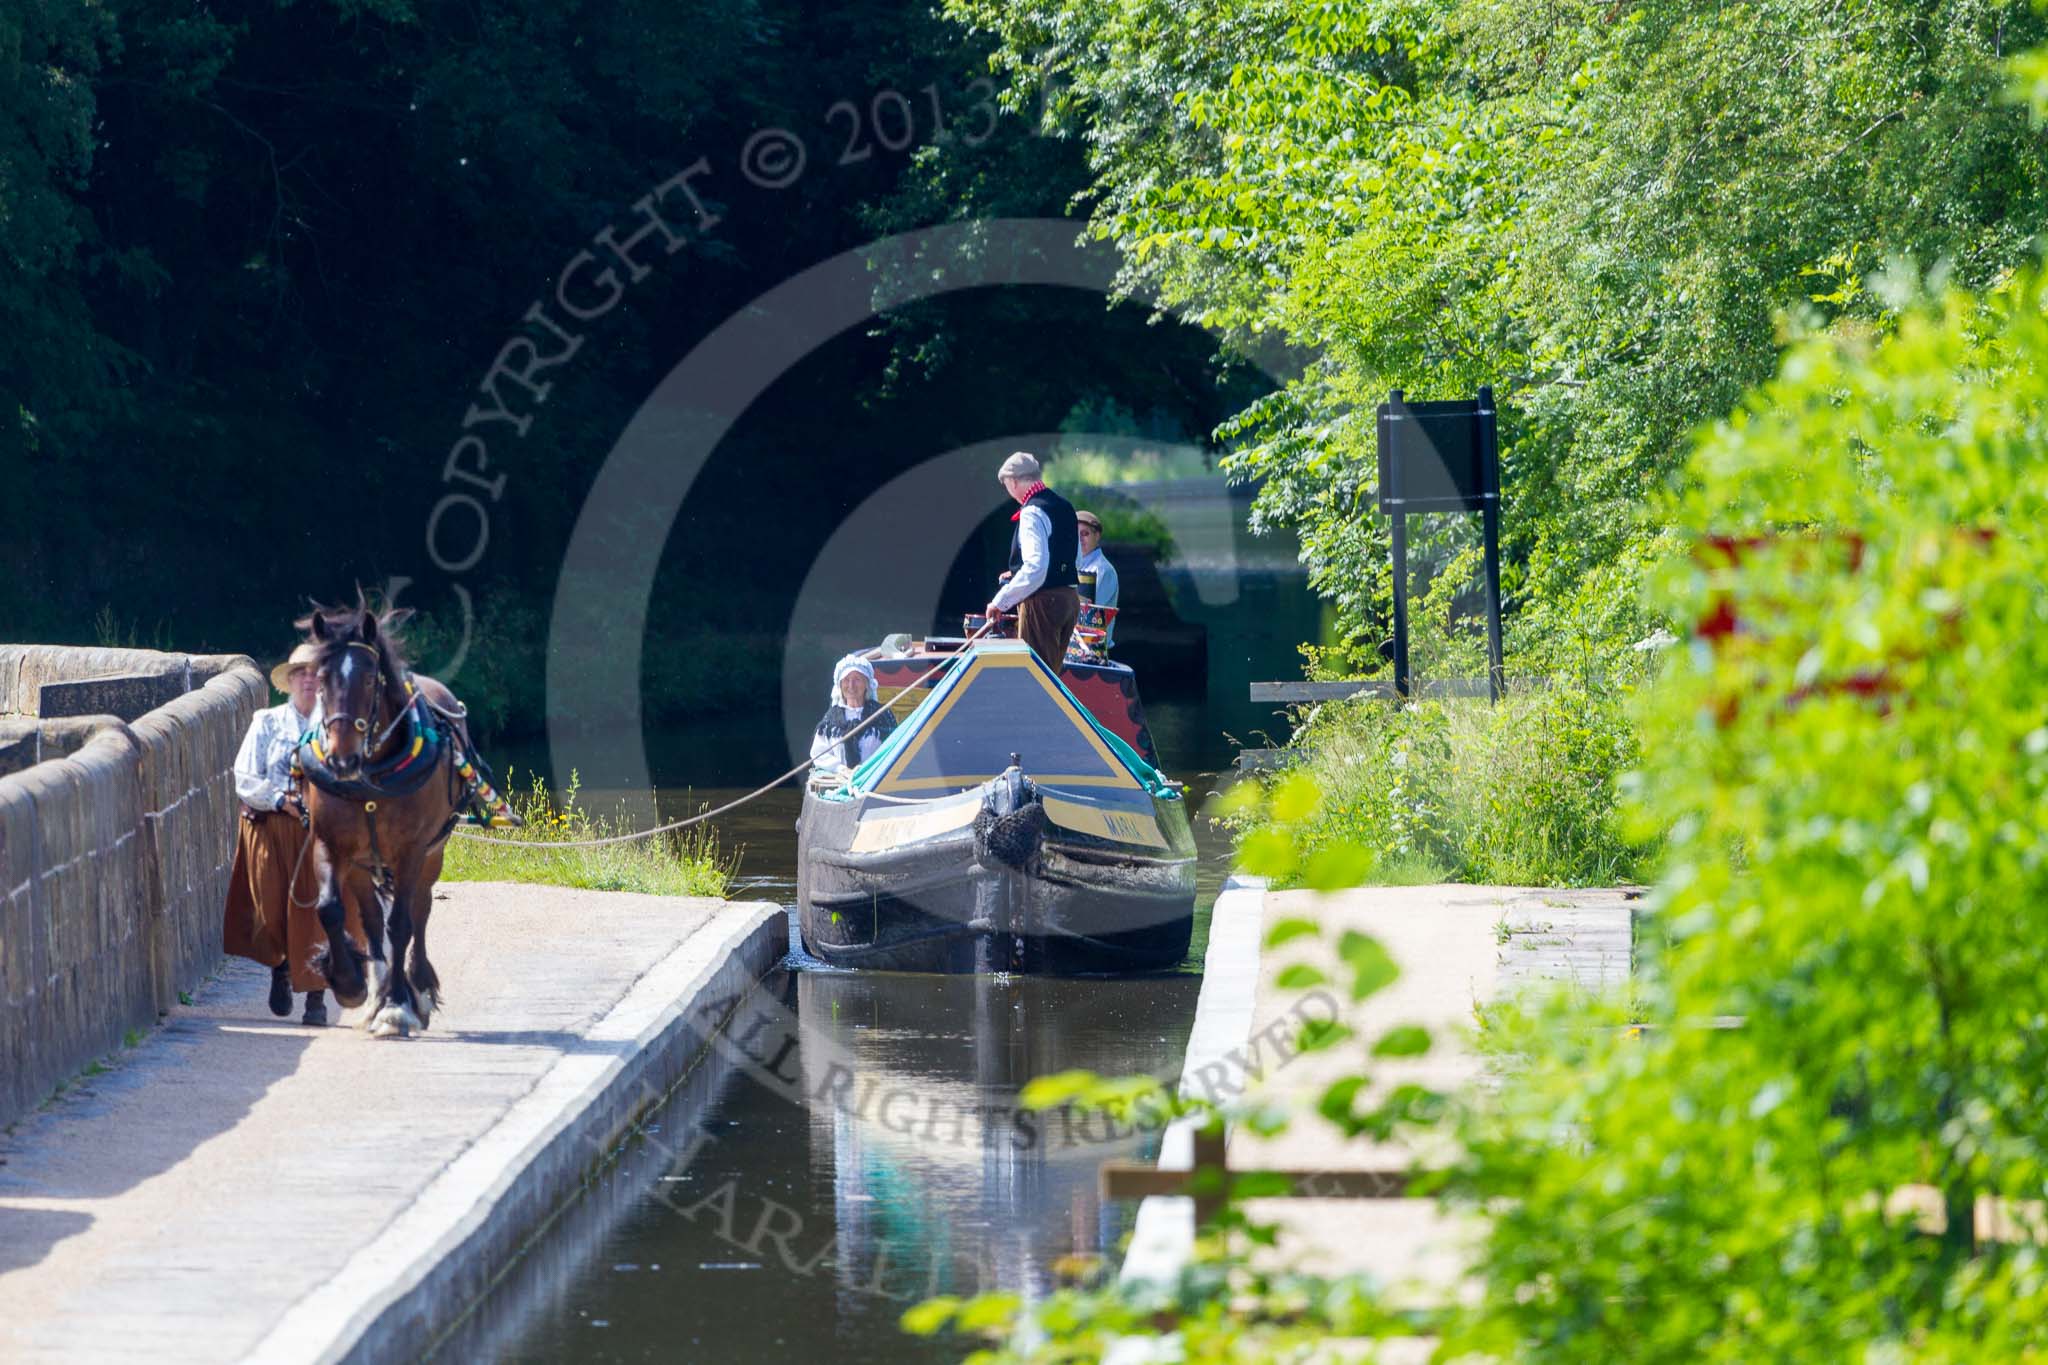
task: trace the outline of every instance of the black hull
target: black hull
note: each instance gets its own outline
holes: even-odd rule
[[[835,966],[934,973],[996,972],[1070,974],[1164,970],[1181,964],[1189,947],[1196,887],[1193,842],[1183,801],[1155,801],[1153,816],[1166,846],[1143,851],[1057,826],[1047,829],[1035,853],[1019,868],[989,856],[970,826],[890,847],[852,851],[866,801],[829,802],[807,794],[800,828],[798,889],[801,930],[807,951]]]

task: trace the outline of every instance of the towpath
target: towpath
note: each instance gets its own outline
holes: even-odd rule
[[[1264,928],[1290,916],[1316,919],[1325,926],[1320,951],[1299,940],[1264,952],[1253,1033],[1280,1020],[1298,993],[1278,990],[1274,979],[1290,961],[1313,961],[1341,988],[1350,978],[1328,949],[1348,929],[1376,937],[1402,970],[1395,983],[1356,1006],[1344,1001],[1344,1018],[1366,1042],[1406,1023],[1428,1028],[1434,1044],[1424,1057],[1378,1061],[1371,1068],[1376,1091],[1409,1081],[1448,1093],[1480,1082],[1482,1063],[1467,1044],[1482,1004],[1520,991],[1545,972],[1594,984],[1612,965],[1596,948],[1611,940],[1596,933],[1574,936],[1558,930],[1558,923],[1607,928],[1618,912],[1626,943],[1627,910],[1617,895],[1570,893],[1456,885],[1360,889],[1328,897],[1305,891],[1267,894],[1263,907]],[[1367,1272],[1412,1303],[1458,1292],[1464,1259],[1461,1246],[1477,1229],[1452,1223],[1429,1200],[1255,1200],[1249,1212],[1282,1228],[1282,1244],[1300,1253],[1302,1266],[1324,1273]],[[1228,1143],[1232,1165],[1281,1169],[1399,1169],[1428,1152],[1344,1140],[1334,1127],[1313,1116],[1316,1100],[1328,1085],[1357,1068],[1356,1045],[1299,1056],[1268,1078],[1267,1092],[1306,1117],[1270,1140],[1240,1131]]]
[[[452,1322],[637,1114],[688,1067],[725,1004],[782,956],[786,930],[778,907],[505,884],[448,884],[435,892],[432,951],[449,999],[424,1036],[374,1041],[348,1023],[313,1030],[267,1013],[267,971],[237,960],[103,1074],[86,1077],[0,1138],[0,1360],[150,1359],[155,1362],[413,1357]]]
[[[1199,1091],[1216,1078],[1252,1072],[1255,1092],[1302,1116],[1284,1133],[1265,1139],[1239,1128],[1228,1135],[1227,1162],[1236,1169],[1333,1170],[1399,1169],[1428,1152],[1348,1141],[1313,1112],[1325,1087],[1358,1067],[1358,1044],[1283,1058],[1273,1044],[1297,1034],[1301,1007],[1321,1017],[1336,1013],[1368,1043],[1399,1024],[1427,1027],[1435,1044],[1426,1056],[1372,1063],[1376,1089],[1411,1080],[1447,1092],[1483,1083],[1483,1064],[1468,1045],[1480,1004],[1527,991],[1558,988],[1603,991],[1625,982],[1631,966],[1631,901],[1619,890],[1566,891],[1457,885],[1363,888],[1326,895],[1302,891],[1272,892],[1238,881],[1219,899],[1183,1086]],[[1440,1302],[1463,1289],[1464,1247],[1478,1229],[1449,1222],[1427,1199],[1287,1199],[1251,1200],[1247,1212],[1282,1229],[1279,1245],[1293,1264],[1325,1274],[1367,1272],[1408,1303]],[[1146,1200],[1124,1275],[1167,1278],[1184,1262],[1193,1238],[1189,1200]],[[1356,1005],[1344,995],[1351,974],[1336,959],[1334,946],[1347,929],[1377,938],[1402,971],[1395,983]],[[1276,978],[1296,961],[1318,966],[1332,982],[1309,1007],[1302,991],[1280,988]],[[1320,923],[1321,937],[1262,948],[1273,925],[1291,917]],[[1161,1165],[1186,1167],[1192,1148],[1168,1138]]]

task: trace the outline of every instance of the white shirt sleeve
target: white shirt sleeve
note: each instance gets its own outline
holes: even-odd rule
[[[814,733],[810,754],[816,768],[823,770],[844,767],[840,749],[843,741]]]
[[[1097,605],[1110,608],[1117,608],[1119,592],[1119,578],[1113,566],[1107,559],[1099,556],[1095,568],[1096,577],[1095,598]]]
[[[1026,505],[1020,510],[1019,525],[1020,567],[991,601],[1001,610],[1009,610],[1043,586],[1048,571],[1050,523],[1049,515],[1041,507]]]
[[[238,752],[234,766],[235,784],[238,797],[247,805],[259,811],[275,810],[280,791],[270,778],[268,768],[274,717],[267,709],[255,716]]]
[[[1120,588],[1118,575],[1112,564],[1098,552],[1097,557],[1095,599],[1098,605],[1109,608],[1117,608]],[[1105,631],[1105,646],[1113,645],[1115,625],[1113,620]]]

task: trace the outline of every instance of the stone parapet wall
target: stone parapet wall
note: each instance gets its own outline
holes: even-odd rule
[[[212,970],[221,959],[221,923],[233,858],[240,804],[235,791],[232,764],[255,711],[269,704],[269,686],[251,666],[219,672],[197,689],[143,716],[131,729],[142,747],[141,783],[150,910],[160,1010]]]
[[[0,776],[24,770],[39,762],[74,755],[100,730],[125,724],[118,715],[104,714],[45,719],[37,716],[0,716]]]
[[[143,651],[0,645],[0,712],[0,755],[32,742],[40,759],[0,778],[0,1126],[20,1116],[90,1061],[119,1046],[127,1030],[146,1027],[218,964],[220,919],[237,831],[231,764],[251,718],[270,696],[263,677],[245,656],[184,656]],[[102,678],[119,684],[94,694],[120,708],[108,714],[52,719],[41,715],[42,698]]]

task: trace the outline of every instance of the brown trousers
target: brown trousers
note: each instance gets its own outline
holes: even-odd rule
[[[321,889],[314,851],[306,847],[311,838],[294,812],[267,812],[238,820],[238,842],[223,923],[223,950],[272,968],[289,959],[292,990],[299,992],[326,990],[328,982],[311,964],[316,949],[327,942],[316,908]],[[354,905],[347,906],[345,928],[357,945],[367,950],[367,941]]]
[[[1019,635],[1058,676],[1078,621],[1080,602],[1078,591],[1073,587],[1042,589],[1018,603]]]

